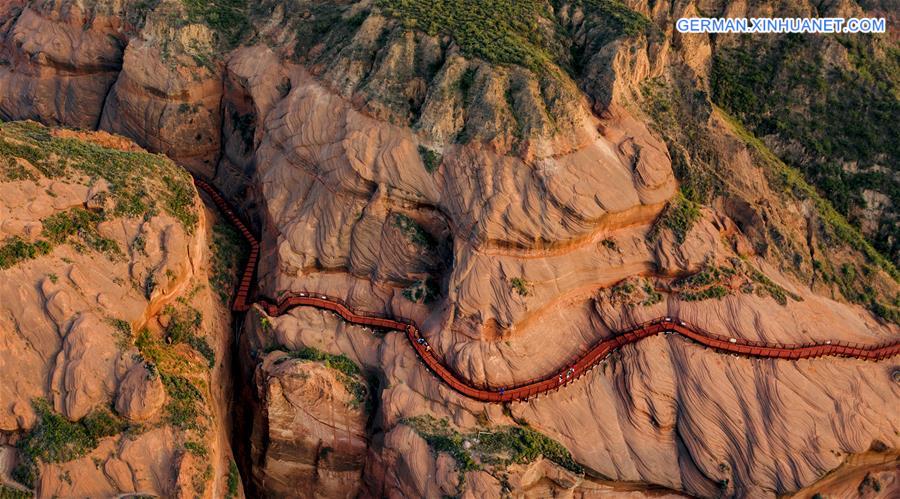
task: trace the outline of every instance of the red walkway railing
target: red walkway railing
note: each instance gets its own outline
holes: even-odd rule
[[[595,367],[612,351],[657,334],[678,334],[701,345],[723,352],[752,357],[794,360],[830,356],[840,356],[868,360],[880,360],[900,354],[900,340],[879,345],[869,346],[828,341],[821,343],[785,345],[723,337],[671,317],[660,318],[639,325],[632,329],[601,341],[580,357],[549,376],[508,387],[481,388],[473,386],[443,365],[422,335],[414,321],[382,317],[352,310],[341,299],[317,293],[304,291],[287,293],[277,301],[260,297],[256,302],[269,316],[281,316],[296,307],[305,306],[331,311],[350,323],[381,329],[403,331],[420,359],[435,375],[457,392],[482,402],[502,402],[523,400],[558,389],[572,382]],[[238,312],[245,312],[251,307],[250,292],[259,257],[259,241],[230,205],[215,188],[205,181],[195,177],[195,184],[208,195],[231,223],[239,230],[250,246],[250,253],[240,281],[232,308]]]

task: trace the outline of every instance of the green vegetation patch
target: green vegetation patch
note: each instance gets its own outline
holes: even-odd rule
[[[59,245],[74,241],[76,249],[80,248],[82,244],[96,251],[104,253],[113,258],[122,256],[123,252],[115,241],[100,235],[97,225],[106,219],[105,214],[101,212],[87,210],[83,208],[73,208],[66,211],[56,213],[42,220],[43,229],[41,234],[48,239],[51,244]]]
[[[870,265],[860,265],[848,262],[838,265],[831,261],[814,261],[815,268],[825,282],[833,283],[848,300],[867,306],[875,315],[887,321],[900,325],[900,291],[892,296],[887,296],[881,299],[873,285],[876,269]]]
[[[415,282],[403,290],[402,294],[407,299],[415,303],[431,303],[440,295],[440,291],[436,282],[430,278],[425,278]]]
[[[430,173],[434,173],[440,165],[442,161],[442,155],[435,151],[420,145],[418,151],[426,170]]]
[[[240,270],[240,263],[246,260],[247,249],[240,234],[231,224],[223,223],[217,223],[213,226],[212,255],[212,274],[210,278],[210,284],[221,300],[223,304],[227,304],[230,300],[236,286]]]
[[[27,167],[12,157],[7,157],[4,161],[0,161],[0,180],[8,181],[36,180],[37,176]]]
[[[206,407],[206,379],[209,367],[214,364],[214,352],[198,334],[202,318],[200,313],[187,306],[185,310],[175,310],[168,308],[164,311],[170,319],[163,333],[168,341],[163,341],[146,328],[139,331],[133,342],[139,353],[139,359],[153,376],[159,376],[167,393],[167,401],[164,407],[164,422],[184,431],[193,431],[204,436],[208,429],[209,416]],[[194,355],[187,355],[183,347],[186,343],[206,358],[203,364],[197,363]],[[202,353],[203,348],[209,348],[207,354]]]
[[[801,297],[788,291],[784,288],[774,282],[767,276],[757,269],[746,265],[747,273],[756,285],[755,290],[759,295],[763,296],[767,295],[773,298],[781,305],[786,305],[789,298],[795,301],[802,301]]]
[[[246,0],[181,0],[187,12],[188,21],[192,23],[201,23],[207,26],[215,32],[221,49],[226,50],[233,48],[241,41],[250,28],[248,4]]]
[[[631,9],[624,3],[618,0],[581,0],[581,4],[585,6],[591,13],[601,18],[618,32],[623,33],[629,36],[636,36],[647,32],[651,29],[652,25],[651,21],[644,15]]]
[[[434,249],[437,245],[435,239],[420,225],[412,218],[402,213],[394,213],[393,218],[393,225],[399,229],[409,240],[418,246],[427,249]]]
[[[699,204],[687,198],[680,191],[675,197],[665,208],[656,221],[648,236],[652,242],[657,240],[662,229],[667,229],[671,231],[679,245],[683,243],[687,235],[694,224],[700,217],[701,213]]]
[[[719,110],[720,114],[729,124],[736,135],[749,145],[766,167],[771,181],[799,200],[809,200],[813,202],[825,226],[825,237],[834,242],[841,242],[865,255],[870,261],[883,269],[895,280],[900,280],[897,268],[872,246],[867,239],[840,214],[834,208],[829,201],[825,199],[806,181],[798,170],[787,165],[776,156],[757,138],[735,119],[723,111]]]
[[[183,376],[164,373],[160,376],[167,393],[168,397],[164,410],[166,422],[177,428],[184,430],[195,430],[205,432],[204,420],[206,415],[203,403],[203,395],[195,384],[189,379]]]
[[[531,286],[529,282],[520,277],[515,277],[510,280],[510,285],[512,290],[521,297],[525,297],[529,295]]]
[[[15,236],[5,240],[0,247],[0,269],[7,269],[23,261],[33,259],[47,254],[52,250],[52,246],[46,241],[40,240],[33,243],[24,240],[17,236]]]
[[[651,306],[661,302],[663,297],[654,287],[652,283],[648,281],[644,281],[642,288],[646,296],[641,305],[647,306]]]
[[[651,306],[661,302],[663,298],[662,294],[657,291],[651,281],[643,278],[632,278],[621,281],[611,288],[610,293],[611,300],[615,303],[630,306],[640,305],[643,306]]]
[[[710,140],[705,117],[705,94],[671,84],[661,77],[646,80],[641,85],[641,93],[643,97],[642,107],[653,119],[651,125],[665,140],[671,156],[673,171],[680,183],[683,196],[689,200],[701,204],[707,204],[717,195],[728,193],[727,180],[722,178],[721,168],[713,161],[718,157],[719,146]]]
[[[699,271],[676,282],[673,287],[677,292],[678,297],[686,301],[699,301],[711,299],[720,299],[732,293],[732,290],[739,289],[743,292],[749,294],[754,293],[762,297],[771,297],[782,306],[787,305],[789,299],[795,301],[803,301],[802,297],[787,290],[773,281],[762,272],[743,260],[732,258],[729,265],[708,265]]]
[[[43,399],[35,399],[32,403],[37,416],[37,424],[17,443],[22,459],[14,471],[14,478],[21,483],[33,484],[38,475],[37,462],[52,463],[67,462],[84,456],[96,448],[102,438],[119,434],[126,429],[125,423],[107,410],[96,410],[78,421],[74,422],[55,412],[49,402]]]
[[[56,213],[42,220],[42,236],[46,239],[40,239],[34,242],[28,242],[17,236],[9,238],[0,245],[0,269],[7,269],[23,261],[32,259],[49,254],[53,247],[70,242],[76,250],[83,251],[88,248],[105,254],[113,260],[120,257],[124,254],[115,241],[100,234],[97,225],[106,219],[103,213],[91,211],[81,208],[74,208],[66,211]]]
[[[460,472],[472,471],[481,468],[475,460],[471,451],[465,448],[464,442],[466,436],[451,428],[446,419],[438,420],[429,415],[425,415],[406,419],[402,422],[409,426],[426,441],[431,449],[435,452],[445,452],[455,459]]]
[[[192,231],[200,219],[194,204],[194,190],[190,175],[163,156],[140,152],[123,151],[105,147],[88,141],[54,136],[48,128],[33,122],[11,122],[0,124],[0,164],[9,163],[10,159],[19,158],[26,160],[34,169],[33,175],[89,185],[103,178],[110,184],[110,194],[114,207],[106,216],[138,217],[152,215],[161,210],[166,212],[181,222],[187,231]]]
[[[501,472],[511,464],[526,464],[543,457],[572,472],[581,474],[585,471],[572,457],[568,450],[556,441],[526,426],[507,426],[483,429],[469,433],[461,433],[450,427],[446,419],[437,419],[429,415],[424,415],[406,419],[402,422],[409,426],[424,439],[435,452],[446,452],[454,458],[461,473],[472,470],[483,469],[491,473]]]
[[[191,307],[177,308],[169,304],[163,311],[169,321],[164,330],[164,334],[168,342],[175,344],[182,343],[187,344],[203,356],[206,360],[209,368],[215,367],[215,353],[205,337],[200,335],[203,321],[202,313]]]
[[[231,459],[229,463],[229,470],[227,478],[227,484],[226,497],[229,499],[234,499],[239,497],[240,476],[238,468],[234,459]]]
[[[737,274],[734,268],[723,266],[708,265],[701,270],[683,279],[676,283],[676,289],[678,289],[678,297],[686,301],[701,301],[711,299],[720,299],[730,294],[730,279]]]
[[[466,55],[479,58],[492,63],[518,65],[534,70],[545,68],[553,59],[547,48],[554,43],[552,30],[543,30],[540,19],[553,19],[548,3],[540,0],[377,0],[376,4],[388,15],[400,19],[407,28],[421,30],[431,35],[450,34]]]
[[[802,176],[843,216],[852,218],[867,204],[861,193],[868,188],[888,195],[895,207],[900,203],[900,181],[895,173],[900,158],[900,48],[887,37],[823,36],[813,37],[796,34],[775,37],[739,37],[734,44],[724,45],[714,52],[711,79],[712,99],[755,134],[779,144],[782,160],[802,171]],[[896,210],[881,219],[874,240],[876,247],[895,261],[900,257],[900,229],[895,221]],[[843,163],[854,163],[854,168],[844,168]],[[846,63],[840,62],[842,52],[846,53]],[[876,164],[886,168],[873,168]]]
[[[6,485],[0,484],[0,499],[27,499],[33,497],[33,494],[11,487]]]

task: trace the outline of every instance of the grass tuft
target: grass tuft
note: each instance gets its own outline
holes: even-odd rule
[[[47,241],[40,240],[33,243],[25,241],[18,236],[14,236],[4,241],[0,248],[0,269],[7,269],[23,261],[33,259],[47,254],[51,251],[52,247]]]
[[[37,416],[37,424],[18,442],[17,446],[22,458],[13,473],[15,480],[25,484],[33,484],[38,476],[38,463],[56,463],[67,462],[85,456],[96,448],[102,438],[119,434],[126,429],[125,423],[106,409],[98,409],[78,421],[71,421],[55,411],[47,400],[39,398],[31,401]]]
[[[152,215],[162,209],[178,220],[189,233],[194,229],[199,219],[195,204],[194,190],[190,175],[165,157],[144,152],[126,151],[106,147],[84,140],[54,136],[48,128],[33,122],[10,122],[0,124],[0,164],[8,163],[16,158],[25,159],[35,170],[28,170],[34,177],[60,178],[89,185],[101,178],[108,182],[114,207],[107,215],[133,217]]]
[[[494,428],[487,428],[471,433],[461,433],[450,427],[446,419],[437,419],[429,415],[404,419],[403,423],[409,426],[426,441],[434,452],[445,452],[452,456],[457,463],[460,473],[482,469],[494,473],[501,472],[511,464],[526,464],[543,457],[572,472],[581,474],[585,471],[572,457],[566,448],[554,440],[526,426],[505,426]]]
[[[212,257],[212,274],[210,278],[210,284],[221,300],[223,304],[228,304],[236,286],[240,268],[240,263],[246,259],[246,248],[243,239],[238,232],[232,225],[224,223],[218,223],[213,226]]]
[[[553,59],[547,49],[553,42],[553,31],[542,29],[540,19],[553,17],[546,2],[539,0],[377,0],[377,5],[388,15],[399,19],[406,28],[421,30],[431,35],[450,34],[466,55],[479,58],[492,63],[518,65],[534,70],[538,70],[548,66]]]
[[[393,220],[393,225],[399,229],[409,240],[418,246],[425,249],[431,249],[436,248],[437,244],[434,238],[412,218],[402,213],[394,213]]]
[[[685,241],[687,235],[694,224],[700,217],[701,213],[699,204],[690,200],[679,191],[674,198],[666,207],[660,215],[650,232],[648,236],[651,241],[657,240],[662,229],[667,229],[671,231],[679,245]]]
[[[424,166],[428,173],[434,173],[439,167],[442,161],[442,155],[437,152],[420,145],[418,151]]]

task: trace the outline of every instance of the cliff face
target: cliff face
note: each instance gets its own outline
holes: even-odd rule
[[[230,451],[223,427],[223,394],[209,387],[211,379],[226,380],[215,361],[225,356],[227,339],[222,305],[210,297],[206,276],[206,220],[188,175],[166,159],[146,153],[128,140],[101,132],[86,133],[47,129],[30,121],[0,124],[0,309],[0,337],[4,346],[0,363],[9,381],[0,390],[0,429],[4,457],[3,486],[29,486],[40,497],[135,493],[178,496],[210,494],[226,473]]]
[[[412,318],[448,368],[478,387],[505,387],[556,372],[596,342],[654,317],[675,316],[727,337],[783,343],[842,341],[871,344],[898,339],[897,269],[865,239],[889,249],[872,220],[893,220],[892,205],[842,207],[815,172],[824,161],[852,162],[848,149],[813,155],[819,133],[792,135],[766,125],[779,108],[759,110],[733,98],[752,77],[733,61],[770,54],[771,48],[747,47],[738,39],[673,34],[673,19],[699,13],[737,16],[796,11],[822,15],[880,8],[847,2],[748,7],[740,3],[582,2],[343,2],[224,2],[212,8],[174,1],[148,2],[18,2],[0,9],[0,115],[120,133],[215,182],[262,231],[261,294],[313,291],[343,298],[355,309]],[[500,496],[668,494],[760,496],[849,490],[891,496],[900,431],[896,363],[829,358],[804,361],[758,360],[726,356],[665,335],[625,348],[569,387],[535,400],[498,406],[466,400],[429,374],[401,334],[376,334],[314,309],[300,308],[276,318],[254,309],[244,320],[240,346],[241,405],[238,427],[248,444],[239,460],[250,493],[264,495]],[[98,368],[110,389],[93,394],[60,392],[57,410],[76,421],[121,385],[135,392],[116,399],[115,411],[153,419],[161,387],[146,383],[130,363],[110,360]],[[824,66],[859,72],[861,67],[841,63],[841,42],[818,40],[835,51]],[[29,428],[27,403],[7,417],[11,432]],[[793,122],[807,122],[817,104],[767,99],[800,110]],[[881,171],[892,156],[859,158],[861,171]],[[784,42],[777,61],[805,53]],[[887,37],[869,41],[880,62]],[[144,262],[128,267],[138,280],[147,280]],[[40,383],[20,397],[24,400],[43,394]],[[147,318],[161,310],[149,296]],[[897,102],[882,96],[889,116]]]

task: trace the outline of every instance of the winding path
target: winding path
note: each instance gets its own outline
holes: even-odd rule
[[[785,345],[724,337],[710,333],[676,318],[666,317],[650,321],[598,343],[579,359],[547,377],[504,388],[480,388],[470,384],[443,365],[422,336],[415,322],[401,318],[387,318],[352,310],[341,299],[307,291],[289,293],[277,301],[262,297],[256,302],[269,316],[279,316],[296,307],[307,306],[334,312],[348,322],[364,326],[405,332],[411,345],[419,357],[433,373],[454,390],[475,400],[495,403],[524,400],[547,392],[554,391],[572,382],[595,367],[612,351],[650,336],[661,334],[678,334],[694,342],[721,352],[751,357],[794,360],[828,356],[840,356],[868,360],[880,360],[900,354],[900,340],[881,345],[867,346],[828,341],[819,343]],[[194,177],[197,187],[208,194],[215,204],[248,242],[251,250],[232,307],[235,312],[247,312],[253,304],[249,299],[260,251],[259,241],[216,189],[204,180]]]

